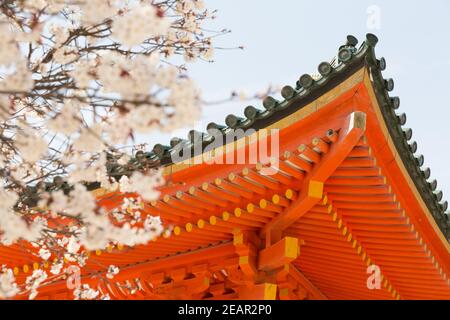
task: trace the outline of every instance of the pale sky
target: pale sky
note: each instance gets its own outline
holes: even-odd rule
[[[433,178],[437,179],[439,188],[443,190],[445,199],[450,199],[450,136],[449,132],[450,104],[448,100],[450,89],[450,44],[449,40],[450,20],[450,0],[411,1],[321,0],[243,0],[237,1],[205,0],[208,7],[218,9],[218,18],[210,26],[216,29],[227,28],[234,32],[216,40],[215,45],[223,47],[245,46],[245,50],[217,50],[214,63],[198,62],[190,66],[190,74],[199,85],[206,100],[214,100],[227,97],[232,90],[243,90],[249,93],[264,90],[270,84],[279,85],[294,84],[301,74],[315,72],[319,63],[330,59],[345,40],[347,34],[354,34],[362,42],[367,32],[375,33],[380,39],[376,55],[386,57],[388,67],[383,75],[394,78],[396,87],[392,94],[400,96],[402,105],[400,112],[406,112],[408,119],[407,126],[413,129],[413,139],[418,142],[419,152],[425,155],[425,165],[431,168]],[[223,124],[225,116],[231,113],[242,114],[247,102],[235,102],[205,107],[202,120],[197,129],[205,129],[207,123],[213,121]],[[160,142],[168,144],[171,135],[156,134],[146,140],[150,145]],[[368,25],[369,12],[379,11],[379,29],[375,29],[377,23]],[[188,129],[173,134],[185,138]],[[252,103],[261,108],[261,101]]]

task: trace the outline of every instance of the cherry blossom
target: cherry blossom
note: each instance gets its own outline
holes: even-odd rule
[[[152,4],[142,4],[137,7],[131,8],[129,12],[121,16],[114,20],[112,30],[112,35],[122,44],[131,47],[139,44],[143,42],[151,36],[152,37],[165,35],[169,29],[170,25],[170,21],[163,17],[159,16],[158,11]]]
[[[37,296],[38,292],[38,290],[37,290],[42,282],[44,282],[47,278],[47,273],[41,269],[38,269],[33,271],[32,275],[27,277],[25,282],[26,286],[25,285],[26,290],[30,291],[29,298],[29,299],[33,299]]]
[[[145,203],[156,200],[160,194],[159,188],[165,185],[161,169],[156,169],[149,165],[135,165],[136,150],[149,151],[137,143],[136,136],[156,132],[168,132],[195,124],[201,114],[201,91],[189,76],[189,66],[186,62],[212,60],[214,52],[213,39],[229,31],[214,31],[202,26],[215,16],[201,0],[35,0],[31,1],[0,1],[0,36],[2,43],[0,51],[0,162],[2,183],[0,187],[0,245],[9,245],[20,242],[31,243],[29,251],[40,265],[47,265],[48,269],[37,269],[23,281],[17,283],[11,266],[2,267],[0,274],[0,299],[26,293],[31,300],[38,295],[40,286],[60,279],[71,266],[84,267],[89,259],[94,259],[89,251],[121,245],[132,247],[139,244],[147,244],[159,236],[170,237],[172,226],[165,226],[160,218],[144,213]],[[122,205],[108,210],[100,205],[92,191],[94,185],[106,192],[120,191],[127,194]],[[109,297],[84,284],[73,292],[76,299],[105,299]],[[119,269],[113,265],[103,271],[105,277],[116,275]]]
[[[63,263],[62,262],[58,262],[53,264],[52,265],[50,271],[51,274],[56,275],[60,274],[63,267]]]
[[[0,188],[0,230],[2,231],[2,235],[0,243],[7,245],[13,243],[21,238],[31,241],[35,241],[39,236],[43,226],[39,221],[33,222],[30,226],[20,217],[19,213],[14,211],[13,208],[18,199],[18,195]]]
[[[156,200],[159,196],[159,192],[153,188],[149,188],[149,186],[158,186],[162,184],[162,173],[160,170],[153,173],[145,175],[139,172],[134,172],[130,178],[123,176],[120,181],[120,191],[125,193],[130,192],[135,192],[139,194],[143,199],[147,201],[151,201]]]
[[[8,269],[4,267],[3,266],[0,272],[0,299],[2,299],[9,298],[14,296],[19,292],[19,288],[15,282],[15,278],[12,269]]]
[[[113,279],[115,275],[117,275],[118,274],[120,269],[117,267],[113,265],[110,265],[108,268],[106,277],[109,279]]]
[[[75,298],[75,300],[90,300],[95,299],[98,295],[99,297],[99,291],[97,291],[91,288],[90,287],[88,284],[84,284],[79,288],[75,289],[73,293]]]
[[[79,102],[71,100],[69,100],[62,106],[59,112],[56,116],[52,118],[47,122],[47,126],[51,131],[69,136],[78,130],[80,126],[80,122],[78,119],[80,112],[81,106]]]
[[[44,248],[41,248],[39,251],[39,255],[42,259],[46,261],[47,260],[50,258],[51,254],[51,253],[48,249]]]
[[[41,158],[47,150],[48,146],[48,143],[42,139],[39,135],[32,131],[23,133],[19,133],[16,137],[16,144],[17,148],[20,153],[21,157],[26,161],[32,163],[37,161],[41,159]]]

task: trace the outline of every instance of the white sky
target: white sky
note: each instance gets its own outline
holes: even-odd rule
[[[450,44],[449,40],[450,20],[450,4],[448,0],[411,1],[321,0],[244,0],[238,1],[206,0],[207,7],[218,9],[218,18],[212,25],[215,29],[228,28],[234,32],[217,40],[215,45],[223,47],[245,46],[245,51],[218,50],[213,64],[199,62],[190,66],[190,73],[202,89],[204,98],[209,101],[227,97],[232,90],[243,90],[249,93],[264,90],[270,84],[279,85],[294,84],[301,74],[315,72],[319,63],[330,59],[345,40],[347,34],[353,34],[363,42],[366,32],[374,32],[380,39],[376,55],[386,57],[388,67],[384,76],[394,78],[396,86],[393,94],[401,97],[401,111],[408,115],[407,126],[412,128],[421,153],[425,155],[425,165],[431,168],[433,178],[437,179],[446,199],[450,199],[450,170],[449,166],[450,146],[449,131],[450,106],[448,95],[450,88]],[[239,102],[205,107],[202,120],[197,129],[204,129],[211,120],[222,124],[229,113],[242,114],[247,102]],[[379,29],[368,28],[369,8],[380,9]],[[146,140],[150,145],[160,142],[169,142],[171,135],[154,134]],[[188,129],[173,134],[185,138]],[[261,102],[254,102],[255,107],[261,107]]]

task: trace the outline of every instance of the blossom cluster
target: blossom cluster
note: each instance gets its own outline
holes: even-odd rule
[[[199,89],[188,74],[188,63],[198,60],[212,60],[214,52],[212,38],[228,31],[205,31],[204,22],[214,18],[214,13],[206,8],[202,0],[22,0],[0,2],[0,130],[0,245],[9,245],[22,241],[32,244],[30,251],[42,264],[50,265],[48,269],[38,268],[22,283],[17,284],[11,266],[3,266],[0,273],[0,298],[9,298],[23,292],[34,298],[43,284],[62,279],[70,265],[85,266],[92,250],[100,250],[120,244],[130,246],[145,244],[159,236],[170,233],[170,226],[164,226],[160,218],[145,214],[144,203],[159,198],[158,188],[165,183],[161,172],[145,166],[133,167],[132,158],[137,136],[158,131],[170,131],[194,124],[200,115],[201,100]],[[122,206],[109,211],[101,207],[87,186],[98,182],[105,191],[119,191],[135,195],[125,198]],[[84,285],[73,292],[76,299],[108,299],[90,286]],[[119,271],[114,265],[105,270],[105,278],[114,277]],[[111,163],[128,168],[126,172],[118,174],[112,172]]]

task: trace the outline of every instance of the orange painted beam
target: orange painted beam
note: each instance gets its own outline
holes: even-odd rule
[[[242,300],[275,300],[277,295],[277,285],[270,283],[264,283],[260,284],[256,284],[251,286],[243,286],[239,287],[238,291],[239,299]]]
[[[275,244],[269,247],[264,249],[259,252],[258,261],[258,269],[264,271],[268,271],[276,269],[295,260],[298,256],[300,251],[299,242],[297,238],[290,237],[286,237],[281,240]]]
[[[344,160],[360,140],[364,133],[366,128],[366,114],[361,112],[354,112],[348,116],[336,142],[331,147],[328,151],[321,159],[313,157],[312,154],[318,154],[307,147],[303,147],[303,152],[309,150],[308,159],[317,163],[311,172],[307,175],[299,196],[287,209],[264,227],[261,232],[262,235],[267,235],[267,239],[268,245],[281,238],[281,231],[287,228],[307,212],[322,199],[324,182],[328,179]]]
[[[296,267],[292,264],[288,264],[285,268],[289,274],[290,275],[302,286],[311,294],[311,298],[317,300],[326,300],[328,299],[312,282],[308,280],[304,274],[299,271],[297,267]]]
[[[257,258],[258,252],[257,243],[259,239],[255,239],[254,234],[240,231],[236,231],[234,235],[233,242],[236,252],[239,256],[239,266],[246,277],[250,279],[252,283],[258,272],[257,269]]]

